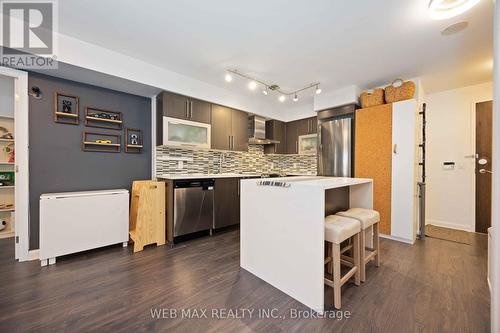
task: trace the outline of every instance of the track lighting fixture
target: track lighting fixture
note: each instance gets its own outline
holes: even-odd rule
[[[233,75],[235,75],[249,80],[248,84],[248,88],[253,91],[259,86],[263,87],[262,92],[264,95],[268,95],[271,92],[275,92],[280,94],[278,99],[280,102],[284,102],[288,96],[292,97],[292,101],[296,102],[299,100],[298,93],[310,89],[315,88],[316,95],[321,93],[320,83],[318,82],[310,84],[302,88],[292,91],[288,91],[282,90],[280,86],[276,84],[271,84],[262,81],[233,69],[228,69],[225,78],[226,82],[231,82],[233,79]]]
[[[257,82],[256,82],[252,80],[252,82],[251,80],[248,84],[248,88],[251,90],[255,90],[257,86]]]

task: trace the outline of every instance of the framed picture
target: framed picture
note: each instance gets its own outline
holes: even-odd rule
[[[54,95],[54,121],[57,123],[79,125],[79,98],[76,96],[55,92]]]

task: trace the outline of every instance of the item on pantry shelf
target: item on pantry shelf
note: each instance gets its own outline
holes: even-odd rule
[[[0,209],[9,209],[14,207],[14,205],[12,204],[0,204]]]
[[[381,105],[384,104],[384,89],[380,88],[377,88],[372,90],[368,90],[364,92],[360,95],[360,101],[362,108],[364,108]]]
[[[0,220],[0,231],[4,230],[6,227],[6,221],[2,220]]]
[[[110,140],[95,140],[95,143],[106,144],[110,144],[113,142]]]
[[[13,135],[12,134],[7,128],[0,126],[0,132],[4,133],[0,136],[1,139],[13,139]]]
[[[391,103],[404,100],[411,99],[414,97],[415,91],[415,83],[412,81],[404,81],[401,79],[395,79],[390,86],[385,87],[385,99],[387,103]]]
[[[7,172],[0,172],[0,186],[13,186],[14,184],[14,172],[9,172],[9,171]]]
[[[15,144],[11,143],[10,144],[5,147],[4,146],[4,151],[9,154],[9,158],[8,163],[14,163],[15,161],[15,154],[14,145]]]

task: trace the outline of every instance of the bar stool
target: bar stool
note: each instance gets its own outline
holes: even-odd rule
[[[380,262],[379,226],[380,218],[379,212],[370,209],[358,208],[350,208],[349,210],[336,213],[340,216],[354,219],[360,222],[361,226],[360,240],[359,244],[361,257],[360,262],[360,273],[362,282],[366,282],[366,264],[372,260],[375,260],[375,266],[379,268]],[[373,225],[373,248],[366,247],[366,229],[370,228]],[[366,254],[365,250],[370,252]]]
[[[328,272],[333,275],[333,281],[324,277],[324,283],[334,289],[334,307],[339,310],[341,306],[341,287],[354,275],[356,285],[360,285],[360,261],[359,248],[360,250],[359,240],[361,229],[360,222],[357,220],[335,215],[330,215],[325,218],[325,238],[328,248],[328,255],[325,261],[325,265],[328,265]],[[351,238],[353,239],[353,262],[352,264],[341,259],[341,243]],[[341,276],[341,264],[346,264],[352,268],[343,276]]]

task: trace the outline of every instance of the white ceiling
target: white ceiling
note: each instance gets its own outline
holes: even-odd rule
[[[428,0],[359,0],[355,1],[335,0],[300,1],[268,0],[241,1],[229,0],[206,1],[202,0],[120,0],[59,0],[60,32],[217,86],[227,87],[239,93],[254,94],[262,99],[267,98],[259,92],[250,92],[242,79],[228,85],[224,80],[224,69],[234,68],[270,83],[277,83],[285,90],[292,90],[316,81],[322,82],[323,90],[342,88],[353,84],[365,88],[387,83],[397,77],[409,78],[422,76],[425,89],[428,93],[492,80],[493,30],[493,4],[491,0],[484,0],[469,12],[457,18],[444,21],[431,21],[427,15]],[[442,37],[439,32],[450,24],[462,20],[469,20],[469,28],[457,35]],[[313,90],[301,97],[301,103],[311,103]]]

